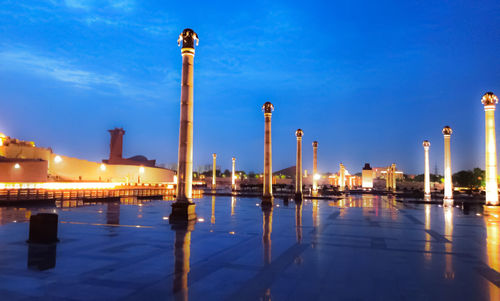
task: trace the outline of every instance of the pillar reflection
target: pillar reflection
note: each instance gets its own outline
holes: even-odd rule
[[[214,224],[215,222],[215,195],[212,196],[212,201],[211,206],[212,204],[211,211],[211,224]]]
[[[500,272],[500,207],[485,206],[484,216],[484,220],[486,229],[486,253],[487,263],[490,268],[496,270],[494,271]],[[488,282],[489,290],[490,300],[500,300],[500,289],[490,282]]]
[[[313,206],[312,213],[313,223],[313,227],[316,228],[319,226],[318,211],[318,200],[314,199],[313,201],[312,199]]]
[[[443,207],[445,226],[445,237],[452,242],[445,243],[445,249],[446,253],[445,258],[445,275],[444,275],[446,279],[454,279],[454,274],[452,258],[451,251],[452,253],[452,244],[453,238],[452,240],[453,230],[453,213],[454,207]]]
[[[118,202],[109,202],[111,203],[107,203],[106,208],[107,208],[106,213],[106,222],[107,224],[118,225],[120,220],[120,203]]]
[[[426,232],[425,235],[425,251],[424,256],[426,260],[426,261],[430,261],[432,259],[431,248],[431,242],[432,238],[430,234]],[[431,205],[426,203],[425,208],[425,230],[430,230],[431,228]]]
[[[190,269],[190,253],[191,233],[194,229],[195,221],[191,221],[184,224],[173,224],[171,229],[175,231],[174,250],[174,268],[173,291],[175,300],[188,300],[188,276]]]
[[[264,264],[267,265],[271,263],[271,244],[272,222],[272,210],[273,212],[272,206],[268,208],[264,207],[262,208],[263,214],[263,234],[262,238],[263,242],[264,258]]]
[[[237,197],[233,196],[231,198],[231,216],[235,215],[234,214],[234,210],[236,203],[236,198]]]
[[[297,202],[296,205],[296,233],[297,243],[299,243],[299,245],[302,241],[302,204],[301,202]]]

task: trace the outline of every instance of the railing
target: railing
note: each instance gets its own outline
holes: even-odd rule
[[[167,196],[173,197],[176,193],[174,184],[138,184],[132,185],[116,183],[118,185],[109,185],[106,187],[100,187],[94,183],[21,183],[17,184],[7,183],[0,183],[0,202],[31,201],[75,200],[96,199],[105,199],[131,197],[140,198],[164,197]],[[202,195],[202,190],[195,190],[193,194],[197,197]]]

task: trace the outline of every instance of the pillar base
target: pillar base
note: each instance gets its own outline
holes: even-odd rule
[[[262,196],[261,207],[264,208],[269,208],[273,206],[273,201],[274,197],[271,195],[267,196]]]
[[[181,223],[191,221],[195,221],[197,217],[196,213],[195,212],[195,203],[191,202],[176,202],[171,205],[172,207],[172,211],[169,217],[169,222],[170,224],[175,223]]]
[[[295,203],[302,203],[303,198],[304,200],[304,195],[303,197],[302,193],[296,193],[293,197],[293,198],[295,201]]]
[[[454,201],[452,197],[445,197],[443,200],[443,206],[446,207],[453,207]]]

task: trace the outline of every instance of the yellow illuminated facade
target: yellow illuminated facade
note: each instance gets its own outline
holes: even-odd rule
[[[394,192],[396,191],[396,164],[394,163],[388,167],[386,173],[386,187],[387,191]]]
[[[362,186],[363,190],[372,190],[373,188],[373,175],[374,173],[372,168],[371,168],[369,163],[366,163],[362,170]]]
[[[483,96],[481,101],[484,106],[485,114],[485,161],[486,191],[486,204],[493,205],[499,205],[498,192],[497,167],[496,141],[495,118],[495,113],[496,105],[498,102],[498,97],[491,92],[488,92]]]

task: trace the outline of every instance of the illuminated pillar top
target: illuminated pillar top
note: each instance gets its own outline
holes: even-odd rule
[[[447,136],[451,136],[452,132],[452,130],[449,126],[445,126],[442,131],[443,135]]]
[[[318,142],[317,141],[313,141],[312,146],[315,148],[319,147],[318,146]]]
[[[303,131],[300,129],[298,129],[295,133],[296,137],[298,138],[302,138],[303,136]]]
[[[497,103],[498,105],[498,97],[494,94],[492,92],[488,92],[484,94],[481,100],[481,101],[484,106],[485,110],[494,110],[496,106]]]
[[[262,106],[262,110],[264,113],[264,115],[270,114],[274,111],[274,107],[272,103],[271,102],[267,102]]]
[[[423,146],[426,150],[427,149],[430,147],[430,142],[428,140],[424,140],[423,142]]]
[[[181,42],[182,42],[182,46],[181,51],[182,54],[189,54],[194,55],[195,50],[195,45],[198,46],[199,40],[198,35],[191,29],[187,28],[183,30],[183,31],[179,36],[178,41],[178,45],[181,46]]]

